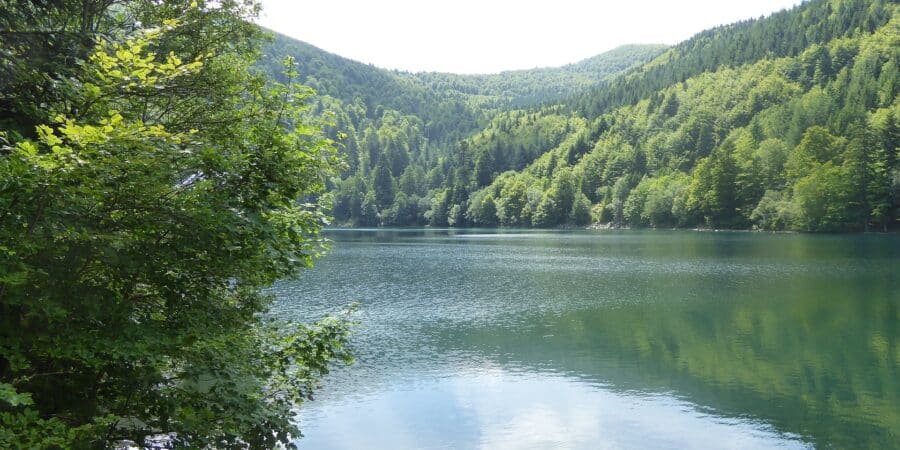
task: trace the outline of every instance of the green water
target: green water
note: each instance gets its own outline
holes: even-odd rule
[[[301,449],[354,448],[900,448],[900,237],[893,235],[819,235],[675,232],[583,232],[400,230],[335,230],[328,234],[335,241],[332,251],[299,279],[275,285],[278,314],[309,320],[356,300],[361,303],[355,346],[358,363],[328,376],[316,401],[303,405]]]

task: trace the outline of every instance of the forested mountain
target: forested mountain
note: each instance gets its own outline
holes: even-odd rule
[[[522,172],[503,174],[487,188],[473,191],[466,203],[465,224],[554,226],[565,223],[582,224],[592,220],[619,225],[650,226],[702,226],[816,231],[882,229],[896,225],[900,179],[895,153],[900,142],[897,75],[900,47],[895,4],[877,1],[817,1],[759,20],[704,32],[639,69],[574,102],[575,110],[591,120],[586,130],[573,130],[569,137]],[[619,91],[640,98],[640,87],[667,86],[651,91],[637,102],[614,96]],[[607,110],[597,99],[627,105]],[[678,78],[693,72],[698,73],[680,82],[665,77],[672,73]],[[591,204],[593,217],[584,211]],[[720,60],[714,71],[706,69]]]
[[[900,169],[896,156],[900,135],[900,105],[897,76],[900,51],[898,4],[882,0],[814,0],[773,15],[704,31],[646,61],[659,47],[625,47],[592,60],[560,68],[477,76],[384,72],[367,65],[353,71],[313,60],[306,81],[341,100],[321,106],[336,111],[334,134],[341,130],[349,169],[333,186],[336,223],[367,226],[394,225],[550,227],[598,222],[619,226],[748,228],[814,231],[849,231],[896,228],[900,201]],[[378,84],[353,83],[364,69]]]
[[[274,32],[273,38],[267,47],[260,65],[269,73],[280,75],[283,57],[290,56],[299,61],[298,81],[315,89],[330,110],[339,109],[347,113],[354,129],[346,128],[345,132],[352,133],[382,119],[386,113],[420,118],[422,136],[432,144],[442,144],[456,141],[483,127],[496,112],[514,107],[527,107],[560,100],[593,87],[625,70],[649,61],[667,48],[661,45],[633,45],[623,46],[580,62],[557,68],[540,68],[485,75],[464,75],[429,72],[412,73],[386,70],[344,58]]]
[[[612,107],[635,102],[671,85],[707,71],[714,71],[724,66],[735,67],[755,62],[765,58],[774,58],[798,55],[814,44],[822,44],[838,38],[854,36],[864,33],[871,33],[888,22],[891,16],[890,1],[844,0],[816,0],[790,10],[783,10],[763,19],[752,19],[704,31],[672,48],[651,63],[636,69],[617,82],[582,97],[575,102],[581,114],[597,115]]]

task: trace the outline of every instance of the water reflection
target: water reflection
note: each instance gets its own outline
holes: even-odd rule
[[[358,342],[359,364],[330,376],[322,399],[306,406],[304,448],[345,447],[415,448],[526,447],[642,448],[815,446],[889,448],[898,445],[900,425],[900,281],[897,276],[900,241],[896,236],[824,236],[691,233],[571,233],[420,230],[358,232],[334,232],[335,251],[299,281],[282,283],[275,287],[281,313],[309,319],[354,299],[363,302]]]
[[[413,387],[388,389],[372,395],[350,401],[338,402],[319,409],[309,417],[314,428],[301,443],[303,447],[323,449],[400,448],[544,449],[663,448],[695,449],[722,448],[810,448],[799,437],[780,433],[763,423],[747,419],[721,417],[699,409],[691,404],[667,394],[623,393],[573,381],[562,376],[544,375],[520,376],[489,369],[476,374],[433,379]]]

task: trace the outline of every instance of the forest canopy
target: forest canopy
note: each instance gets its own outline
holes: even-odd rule
[[[856,231],[897,229],[900,209],[900,169],[896,157],[900,134],[898,4],[882,0],[813,0],[769,16],[707,30],[673,47],[627,46],[571,66],[482,76],[392,72],[354,63],[282,37],[267,52],[300,54],[302,78],[328,94],[315,107],[336,114],[336,126],[330,130],[350,168],[330,181],[336,224],[364,226],[501,226],[534,227],[582,226],[588,223],[637,227],[697,227],[813,231]]]

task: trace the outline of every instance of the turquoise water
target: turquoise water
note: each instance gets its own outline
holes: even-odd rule
[[[275,285],[277,314],[310,321],[355,300],[361,303],[354,345],[358,363],[330,374],[315,400],[303,406],[301,449],[377,448],[900,448],[900,236],[616,231],[572,232],[467,230],[333,230],[333,250],[298,279]]]

